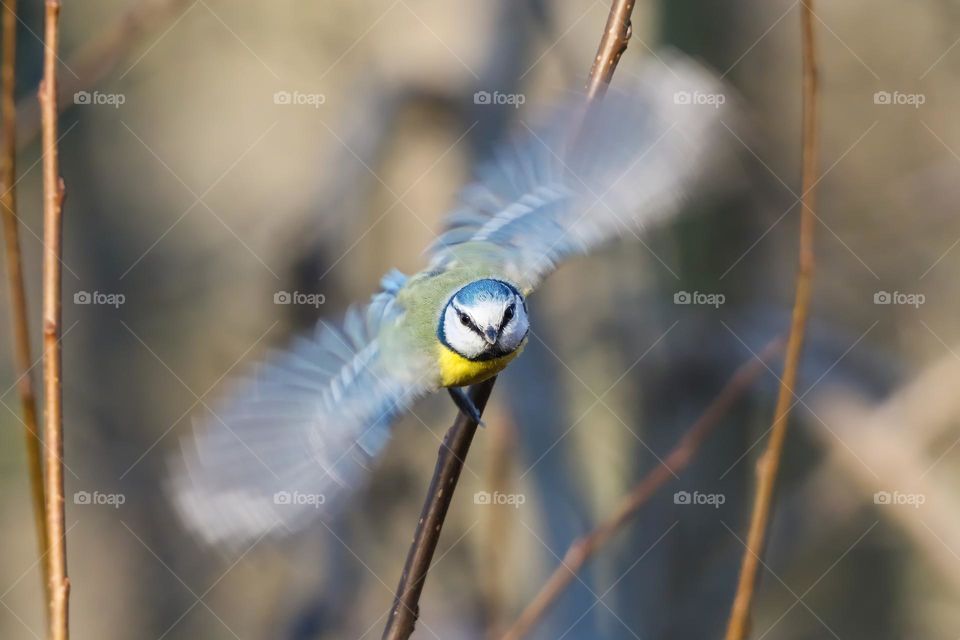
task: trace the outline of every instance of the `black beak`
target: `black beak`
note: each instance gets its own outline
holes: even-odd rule
[[[484,332],[484,337],[487,343],[491,345],[496,344],[498,336],[498,332],[496,328],[492,327],[487,327]]]

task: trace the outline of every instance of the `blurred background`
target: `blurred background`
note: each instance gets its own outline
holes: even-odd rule
[[[63,3],[61,165],[65,181],[64,333],[67,517],[73,636],[78,639],[379,638],[442,437],[456,411],[445,395],[421,402],[403,423],[355,508],[334,526],[279,544],[264,540],[239,557],[225,557],[185,534],[160,489],[168,458],[226,381],[270,349],[371,294],[387,268],[416,271],[461,187],[495,143],[586,78],[609,9],[605,2],[524,0],[227,3],[217,0],[90,0]],[[952,2],[930,0],[913,3],[819,3],[815,11],[823,81],[815,303],[754,618],[753,638],[948,639],[960,637],[960,446],[960,333],[954,275],[960,264],[958,91],[960,9]],[[726,140],[742,159],[742,180],[639,243],[625,242],[561,268],[531,302],[534,332],[525,354],[502,376],[464,472],[422,600],[417,638],[493,638],[528,604],[570,543],[610,513],[622,496],[664,457],[738,367],[789,327],[799,210],[800,32],[797,1],[706,3],[678,0],[639,3],[630,47],[613,78],[615,86],[666,45],[683,50],[715,69],[740,95],[749,132]],[[720,424],[689,467],[660,491],[584,571],[531,636],[538,638],[720,638],[723,634],[742,555],[757,460],[770,422],[781,363],[776,359]],[[9,339],[2,339],[0,356],[0,638],[43,637],[42,599]],[[22,3],[18,53],[21,147],[18,190],[36,357],[39,350],[40,180],[35,94],[41,71],[42,2]],[[484,104],[477,91],[521,96],[523,104]],[[723,304],[676,304],[680,293],[712,295]],[[482,505],[481,491],[513,495],[512,505]],[[276,304],[281,292],[312,294],[312,304]],[[0,335],[9,336],[7,313],[1,313]]]

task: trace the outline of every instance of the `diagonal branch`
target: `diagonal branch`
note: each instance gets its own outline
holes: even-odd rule
[[[612,4],[597,53],[592,66],[587,85],[587,101],[592,104],[602,99],[611,80],[616,67],[622,55],[626,50],[632,33],[631,16],[636,0],[615,0]]]
[[[15,84],[17,13],[17,0],[5,0],[2,11],[2,37],[3,41],[0,98],[2,105],[2,123],[3,139],[0,154],[0,207],[2,215],[6,265],[12,333],[14,364],[18,392],[20,399],[26,446],[29,479],[31,488],[38,548],[44,567],[47,562],[46,550],[48,546],[46,524],[44,516],[44,494],[40,435],[38,427],[36,400],[31,372],[32,362],[28,324],[27,304],[22,266],[16,196],[16,119]],[[49,591],[46,598],[49,602]]]
[[[455,489],[478,424],[460,411],[453,425],[448,431],[439,449],[436,467],[428,490],[426,499],[396,593],[394,603],[383,636],[384,640],[406,639],[412,634],[419,614],[419,600],[425,581]],[[495,377],[471,387],[469,395],[475,406],[482,413],[492,391],[496,379]]]
[[[610,541],[641,509],[656,492],[689,464],[705,440],[766,367],[765,362],[783,349],[783,339],[776,339],[765,347],[758,356],[740,366],[719,393],[660,464],[653,469],[627,494],[622,498],[611,515],[593,530],[577,539],[567,550],[560,564],[550,576],[534,598],[500,640],[519,640],[530,633],[574,579],[586,563]]]
[[[50,595],[49,640],[69,640],[68,608],[70,584],[67,575],[66,542],[64,520],[62,385],[62,358],[60,342],[61,324],[62,273],[61,269],[64,185],[59,173],[57,85],[57,53],[59,46],[59,26],[60,0],[45,0],[44,71],[39,93],[42,118],[44,240],[43,263],[43,308],[45,431],[46,454],[45,465],[46,517],[49,541],[47,570]]]
[[[802,209],[800,218],[799,265],[796,281],[796,291],[784,368],[768,444],[758,463],[758,484],[736,593],[726,634],[726,640],[743,640],[749,635],[751,603],[756,589],[759,564],[763,555],[771,513],[777,475],[785,441],[809,311],[815,258],[813,249],[815,218],[814,211],[818,148],[818,97],[816,55],[813,28],[812,0],[801,0],[803,68],[802,95],[803,105],[802,140]]]
[[[413,633],[419,610],[419,599],[459,475],[478,424],[460,413],[445,437],[422,512],[397,590],[393,606],[383,634],[383,640],[406,640]],[[603,36],[587,84],[587,106],[591,105],[602,98],[605,89],[626,46],[631,33],[630,19],[635,0],[616,0],[612,5]],[[472,387],[470,393],[476,407],[482,412],[495,382],[495,377]]]

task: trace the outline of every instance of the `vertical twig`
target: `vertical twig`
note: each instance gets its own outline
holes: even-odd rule
[[[768,444],[757,465],[758,482],[741,570],[726,635],[726,640],[744,640],[749,633],[751,603],[755,592],[760,560],[763,555],[778,471],[784,445],[808,316],[815,259],[813,248],[815,220],[814,215],[818,144],[818,96],[816,56],[813,28],[813,16],[812,0],[801,0],[803,74],[802,85],[802,209],[800,219],[799,264],[796,282],[796,292],[784,369]]]
[[[60,0],[45,0],[44,71],[39,93],[43,155],[43,200],[44,222],[43,285],[43,324],[46,458],[45,464],[46,517],[49,540],[48,582],[51,596],[50,605],[49,640],[68,640],[68,622],[69,582],[67,572],[64,505],[62,392],[61,383],[62,357],[60,345],[61,321],[61,302],[62,208],[64,196],[64,185],[59,173],[57,85],[57,54],[59,46],[59,24]]]
[[[46,550],[48,546],[44,513],[44,494],[40,434],[38,428],[36,401],[31,373],[32,365],[28,324],[28,311],[22,267],[16,201],[16,103],[15,99],[17,10],[16,0],[8,0],[3,4],[2,29],[3,46],[0,73],[3,142],[0,157],[0,204],[2,214],[15,372],[23,417],[29,479],[31,489],[38,549],[44,567],[47,562]],[[47,584],[44,579],[44,588],[49,603]]]
[[[412,634],[418,615],[419,599],[456,483],[477,427],[475,422],[460,414],[446,436],[439,453],[437,464],[418,525],[396,593],[394,603],[383,634],[383,640],[406,640]],[[630,18],[636,0],[615,0],[611,8],[603,36],[587,84],[587,107],[600,100],[632,33]],[[495,382],[495,377],[471,388],[470,392],[476,406],[482,412]]]
[[[718,394],[661,463],[647,473],[637,485],[621,499],[611,515],[595,528],[572,543],[560,563],[534,598],[500,640],[519,640],[529,634],[589,560],[613,538],[639,511],[656,492],[689,464],[705,440],[737,401],[766,368],[765,361],[783,349],[783,339],[776,339],[764,348],[758,356],[740,366]]]
[[[397,589],[394,603],[383,636],[384,640],[405,640],[412,634],[419,614],[419,599],[461,471],[478,425],[474,420],[459,412],[453,425],[448,431],[439,449],[437,463],[428,491],[426,499]],[[482,413],[492,391],[496,377],[471,387],[469,392],[471,400]]]

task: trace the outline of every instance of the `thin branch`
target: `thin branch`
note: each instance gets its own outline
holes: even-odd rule
[[[419,599],[462,468],[477,428],[477,423],[460,411],[453,425],[448,431],[439,449],[437,463],[428,491],[426,499],[397,589],[393,607],[383,635],[384,640],[404,640],[412,634],[419,614]],[[492,391],[496,377],[470,387],[470,398],[482,414]]]
[[[67,577],[66,543],[64,519],[62,388],[61,384],[62,356],[60,347],[62,280],[61,264],[62,246],[62,208],[64,196],[64,185],[59,173],[57,85],[57,54],[59,47],[59,16],[61,4],[59,0],[46,0],[44,71],[39,93],[42,119],[44,240],[43,265],[43,328],[44,352],[45,430],[46,455],[45,466],[46,516],[49,541],[48,581],[50,594],[49,640],[68,640],[68,623],[69,581]]]
[[[749,633],[751,604],[755,592],[760,560],[764,551],[778,471],[787,432],[788,419],[794,396],[797,376],[809,311],[815,258],[813,248],[815,220],[814,216],[818,145],[818,96],[816,56],[813,28],[812,0],[801,0],[803,69],[802,92],[803,109],[802,136],[802,208],[800,220],[799,265],[796,281],[796,292],[783,375],[768,444],[757,465],[758,483],[740,574],[726,635],[726,640],[744,640]]]
[[[142,41],[144,35],[169,22],[171,18],[190,4],[190,0],[138,0],[126,11],[83,45],[66,63],[75,75],[69,73],[63,78],[58,99],[58,108],[62,111],[74,104],[74,93],[98,86],[114,70],[120,62],[128,58],[135,46]],[[21,149],[33,141],[40,129],[40,113],[34,100],[24,100],[18,106],[21,115],[17,147]]]
[[[616,67],[622,55],[626,50],[632,33],[631,16],[636,0],[615,0],[611,7],[605,27],[591,71],[587,85],[587,102],[593,104],[602,98],[611,80]]]
[[[41,454],[41,442],[38,426],[36,400],[31,372],[32,364],[28,324],[28,309],[23,276],[16,202],[16,104],[15,99],[16,67],[17,0],[6,0],[3,6],[2,28],[3,40],[0,98],[2,105],[2,123],[3,139],[0,154],[0,205],[2,216],[13,347],[14,366],[23,417],[29,479],[31,489],[38,550],[42,564],[46,567],[48,542],[44,507],[45,503]],[[49,591],[44,580],[45,601],[49,602]]]
[[[571,583],[587,562],[609,542],[640,510],[657,491],[688,466],[708,436],[766,368],[765,362],[783,349],[783,339],[776,339],[766,346],[758,356],[741,365],[719,393],[660,464],[654,468],[627,494],[622,498],[610,516],[598,526],[572,543],[560,563],[534,598],[500,640],[519,640],[529,634]]]

